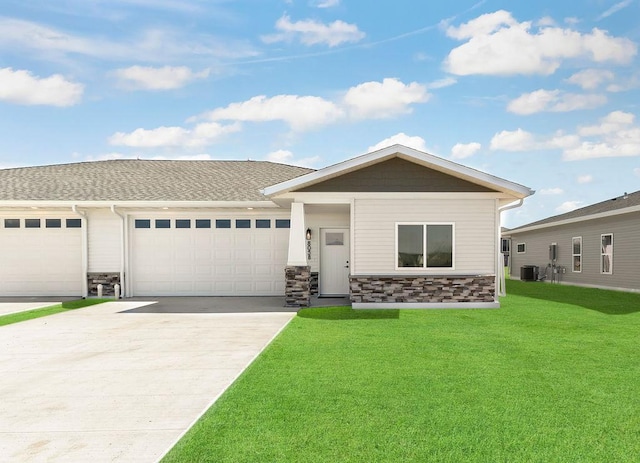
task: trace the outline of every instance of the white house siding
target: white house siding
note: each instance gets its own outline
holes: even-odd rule
[[[425,273],[454,275],[459,274],[495,274],[497,213],[495,200],[491,199],[466,199],[418,200],[396,199],[356,199],[354,205],[354,262],[352,275],[386,275],[414,273]],[[396,255],[395,240],[396,226],[397,222],[421,222],[425,223],[444,222],[455,224],[455,270],[415,269],[396,269]]]
[[[120,272],[122,251],[121,244],[121,227],[122,219],[107,209],[95,209],[87,211],[88,233],[88,272]]]
[[[565,273],[559,275],[562,283],[608,287],[621,289],[640,290],[640,213],[630,213],[594,220],[584,221],[572,224],[550,227],[532,231],[512,234],[512,262],[511,275],[517,280],[520,276],[520,268],[524,265],[537,265],[543,273],[549,262],[549,245],[557,242],[558,258],[556,264],[565,268]],[[601,234],[613,233],[614,250],[612,274],[601,274],[600,269],[600,256]],[[572,272],[572,238],[582,236],[582,273]],[[517,243],[526,243],[526,251],[523,255],[516,252]]]

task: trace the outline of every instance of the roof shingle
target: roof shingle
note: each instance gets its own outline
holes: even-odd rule
[[[109,160],[67,164],[7,169],[0,170],[0,201],[204,201],[256,201],[267,200],[258,190],[314,171],[306,168],[262,161],[194,161],[156,160]]]

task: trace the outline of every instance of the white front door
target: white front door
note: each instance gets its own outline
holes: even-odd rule
[[[349,229],[343,228],[323,228],[321,231],[321,249],[320,262],[319,291],[320,295],[345,295],[349,294],[349,261],[350,257],[349,236]]]

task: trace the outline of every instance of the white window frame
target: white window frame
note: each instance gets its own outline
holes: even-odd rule
[[[522,242],[524,243],[517,243],[516,246],[516,253],[519,254],[526,254],[526,243]],[[523,251],[519,251],[519,246],[523,245],[524,249]]]
[[[605,233],[601,235],[599,246],[600,246],[600,274],[613,274],[613,269],[614,261],[613,263],[614,242],[614,238],[613,233]],[[609,253],[605,253],[602,248],[602,241],[605,236],[611,236],[611,248]],[[607,272],[604,271],[603,259],[605,256],[609,256],[609,271]]]
[[[456,242],[455,223],[451,222],[396,222],[395,227],[395,253],[394,257],[396,270],[408,272],[419,270],[438,272],[444,270],[455,270],[456,254]],[[427,250],[427,242],[428,238],[427,227],[433,225],[448,225],[452,227],[452,267],[427,267],[427,258],[426,254]],[[398,236],[399,226],[403,225],[419,225],[423,226],[423,263],[422,267],[402,267],[398,266],[398,259],[399,249]]]
[[[583,241],[582,236],[578,236],[576,237],[572,237],[571,249],[572,251],[572,272],[575,273],[582,273],[582,264],[583,260],[582,257]],[[580,251],[579,253],[575,253],[575,246],[574,242],[575,240],[579,240],[580,246]],[[575,270],[575,257],[579,257],[580,259],[580,265],[579,270]]]

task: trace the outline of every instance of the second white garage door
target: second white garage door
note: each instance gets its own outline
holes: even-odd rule
[[[283,295],[285,287],[284,270],[286,265],[289,234],[289,220],[281,218],[226,218],[149,217],[130,218],[130,255],[132,296],[204,296]]]

